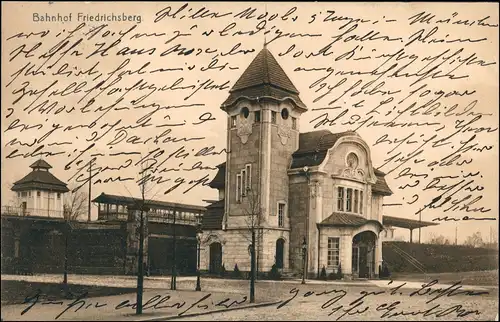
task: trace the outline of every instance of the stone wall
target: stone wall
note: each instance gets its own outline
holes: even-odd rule
[[[2,216],[2,273],[62,273],[64,269],[65,239],[68,232],[68,273],[73,274],[135,274],[137,270],[137,260],[138,240],[136,226],[132,223],[109,224],[80,222],[72,225],[74,229],[68,230],[65,221],[55,219],[49,220],[40,218],[32,219],[21,217],[12,217]],[[172,225],[150,223],[149,228],[153,241],[150,246],[146,237],[145,263],[157,269],[152,274],[170,274],[172,259]],[[176,228],[177,267],[180,274],[193,274],[196,270],[196,246],[195,227],[179,225]],[[148,261],[147,253],[154,255]]]

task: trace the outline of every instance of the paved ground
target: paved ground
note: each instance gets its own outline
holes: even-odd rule
[[[306,285],[301,285],[299,281],[276,282],[268,281],[259,281],[256,285],[256,298],[258,302],[282,302],[271,306],[230,311],[195,317],[182,317],[182,311],[186,315],[224,309],[228,306],[232,308],[249,304],[245,298],[248,294],[248,281],[209,279],[202,279],[203,292],[194,292],[195,278],[178,278],[178,291],[169,291],[169,277],[146,278],[144,302],[150,300],[144,315],[139,318],[133,314],[134,310],[131,306],[135,301],[135,295],[116,296],[110,297],[86,299],[84,304],[79,303],[69,308],[59,319],[114,320],[135,320],[177,316],[176,320],[352,320],[493,320],[498,312],[498,288],[477,287],[456,285],[430,285],[422,288],[422,283],[394,282],[388,285],[388,281],[332,282],[308,281]],[[7,320],[52,320],[73,302],[67,300],[60,304],[35,304],[25,315],[20,314],[28,305],[11,305],[2,307],[2,317]],[[124,286],[129,287],[135,285],[135,278],[120,276],[79,276],[69,275],[69,281],[74,283],[92,285]],[[32,276],[9,276],[5,275],[1,278],[57,282],[61,277],[56,275]],[[489,292],[489,294],[477,294],[482,292]]]

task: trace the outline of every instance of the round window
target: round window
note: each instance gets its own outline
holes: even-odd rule
[[[286,120],[287,118],[288,120],[289,114],[289,113],[287,109],[285,107],[283,110],[282,108],[281,114],[282,118]]]
[[[242,107],[241,114],[244,118],[248,118],[249,114],[249,109],[246,107],[244,107],[243,109]]]
[[[347,161],[346,159],[347,165],[348,167],[353,169],[357,168],[359,161],[357,155],[354,153],[350,153],[347,157]]]

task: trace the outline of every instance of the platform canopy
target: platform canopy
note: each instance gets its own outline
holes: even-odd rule
[[[411,230],[413,229],[426,227],[430,226],[434,226],[438,225],[438,223],[422,221],[418,220],[396,217],[383,215],[383,225],[388,226],[392,226],[396,227],[409,229]]]

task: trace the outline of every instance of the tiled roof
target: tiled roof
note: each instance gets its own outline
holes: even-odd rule
[[[230,95],[222,105],[223,110],[227,106],[233,104],[240,97],[246,97],[253,99],[264,96],[276,98],[281,100],[287,98],[292,98],[299,107],[306,109],[305,105],[298,96],[299,92],[269,50],[265,46],[257,55],[240,77],[230,91]]]
[[[224,200],[219,200],[214,203],[207,206],[207,210],[202,219],[202,230],[218,230],[222,229],[222,224],[224,213],[224,204],[225,206]]]
[[[385,175],[384,173],[378,170],[374,169],[375,174],[377,179],[376,183],[372,186],[372,192],[375,194],[383,195],[385,196],[389,196],[393,194],[393,193],[387,184],[387,183],[384,177]]]
[[[53,167],[52,166],[42,159],[40,159],[31,165],[29,166],[34,169],[37,168],[49,169]]]
[[[258,54],[243,73],[230,91],[233,92],[258,85],[265,84],[273,85],[291,93],[299,94],[299,92],[288,77],[269,50],[265,46]]]
[[[94,202],[108,204],[133,205],[141,202],[142,199],[130,197],[113,195],[102,193],[100,195],[91,201]],[[199,211],[203,212],[207,209],[202,206],[177,203],[160,201],[156,200],[147,200],[146,205],[150,207],[167,208],[177,208],[180,210],[186,210]]]
[[[291,169],[300,168],[307,166],[316,166],[322,163],[328,151],[336,142],[339,138],[349,135],[359,135],[355,132],[349,131],[338,133],[333,133],[328,130],[320,130],[306,133],[300,133],[299,138],[299,149],[293,153],[292,160]]]
[[[222,107],[224,108],[233,104],[239,99],[245,97],[252,99],[260,98],[265,97],[271,97],[280,100],[284,100],[290,98],[294,101],[297,106],[305,110],[307,109],[306,105],[301,101],[300,97],[296,94],[292,94],[278,88],[275,88],[270,85],[262,85],[248,88],[235,92],[231,92],[228,98],[223,102]]]
[[[218,165],[217,164],[218,171],[216,175],[209,184],[210,187],[213,188],[217,189],[224,188],[225,184],[225,176],[226,166],[226,162],[223,163]]]
[[[412,229],[413,229],[421,227],[433,226],[438,225],[438,223],[432,222],[421,221],[417,220],[398,217],[386,216],[384,214],[383,219],[383,224],[385,225],[403,228]]]
[[[21,179],[15,182],[11,190],[14,191],[20,191],[30,189],[50,190],[57,192],[68,192],[67,184],[56,178],[53,174],[48,171],[42,170],[34,170]],[[42,161],[40,164],[43,168],[49,169],[46,166],[52,167],[42,160],[39,160],[33,164],[34,166],[37,162]]]
[[[320,223],[319,225],[324,226],[360,226],[367,223],[372,222],[378,223],[381,226],[379,222],[375,220],[368,220],[360,215],[342,213],[338,212],[334,212],[334,213]]]

